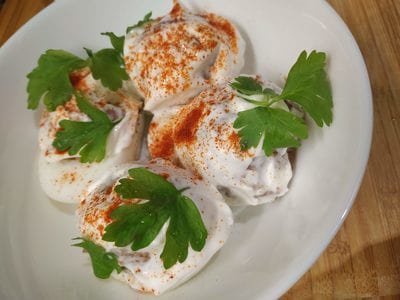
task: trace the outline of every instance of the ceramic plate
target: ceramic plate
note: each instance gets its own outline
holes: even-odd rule
[[[183,1],[188,7],[211,11],[229,18],[237,25],[247,42],[245,73],[258,73],[279,84],[301,51],[316,49],[329,55],[329,75],[332,83],[334,102],[334,120],[332,126],[323,130],[312,126],[309,137],[298,152],[294,175],[288,195],[271,204],[247,208],[237,215],[232,235],[226,245],[198,275],[182,286],[157,298],[160,299],[268,299],[277,298],[293,285],[318,257],[334,236],[349,211],[361,181],[370,149],[372,122],[372,107],[369,81],[361,54],[350,32],[331,7],[324,1],[255,0],[251,1]],[[74,207],[57,203],[49,199],[40,189],[37,174],[37,147],[38,113],[26,110],[26,74],[36,65],[39,55],[49,48],[68,50],[78,55],[84,55],[83,46],[98,50],[108,45],[108,41],[99,32],[110,31],[122,34],[127,26],[135,23],[151,10],[155,16],[166,14],[171,6],[170,1],[160,0],[145,1],[135,0],[108,1],[104,0],[61,0],[51,5],[25,25],[0,50],[0,130],[1,135],[0,160],[1,167],[0,234],[0,299],[154,299],[150,296],[138,294],[117,280],[99,280],[93,274],[88,256],[75,247],[71,247],[71,238],[79,236],[75,223]]]

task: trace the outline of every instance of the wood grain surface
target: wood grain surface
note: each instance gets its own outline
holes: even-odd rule
[[[365,176],[355,203],[347,219],[335,238],[315,264],[282,298],[287,299],[342,299],[371,298],[400,299],[400,0],[329,0],[329,2],[348,25],[359,45],[366,62],[371,82],[374,101],[374,128],[373,141],[370,158]],[[52,0],[6,0],[0,9],[0,46],[4,43],[17,29],[38,12],[49,4]]]

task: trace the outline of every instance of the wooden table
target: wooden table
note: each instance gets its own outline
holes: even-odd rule
[[[374,101],[374,133],[370,159],[363,182],[355,203],[347,219],[335,238],[313,267],[284,295],[282,299],[301,299],[358,298],[384,296],[395,299],[400,299],[400,0],[328,0],[348,25],[359,45],[366,61],[372,86]],[[6,0],[0,11],[0,46],[4,43],[17,29],[38,12],[49,4],[52,0]]]

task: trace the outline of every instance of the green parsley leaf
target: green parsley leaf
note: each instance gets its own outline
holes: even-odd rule
[[[274,103],[285,100],[289,100],[298,104],[308,113],[318,126],[322,127],[324,123],[329,126],[332,121],[332,108],[333,106],[331,88],[325,69],[326,61],[326,57],[325,53],[312,51],[308,57],[306,51],[303,51],[290,71],[284,89],[280,95],[268,88],[263,89],[260,83],[251,77],[241,76],[237,77],[230,85],[233,89],[237,90],[239,96],[247,101],[256,105],[258,107],[240,112],[233,125],[239,132],[241,148],[245,150],[251,147],[257,147],[263,134],[264,136],[263,149],[266,155],[271,155],[276,148],[296,147],[300,147],[300,139],[305,139],[308,135],[307,127],[302,119],[289,112],[285,111],[281,109],[272,107]]]
[[[71,246],[81,247],[86,250],[89,254],[91,259],[93,271],[96,277],[103,279],[106,279],[110,277],[111,273],[115,270],[119,273],[122,271],[122,267],[118,264],[117,255],[111,252],[106,252],[104,248],[96,244],[91,241],[84,238],[75,238],[74,240],[78,239],[82,240],[80,243],[74,244]]]
[[[116,35],[112,32],[105,32],[100,34],[103,35],[110,37],[110,41],[115,50],[117,50],[120,54],[122,57],[123,53],[123,49],[125,36],[118,36]]]
[[[105,228],[103,240],[113,242],[118,247],[124,247],[131,244],[131,249],[135,251],[147,247],[157,236],[165,223],[169,220],[165,243],[161,257],[164,267],[168,269],[177,263],[187,259],[189,243],[194,251],[202,251],[208,234],[197,207],[189,197],[182,195],[182,191],[177,190],[174,185],[161,176],[143,168],[129,169],[130,178],[121,179],[114,190],[125,199],[142,199],[147,201],[137,204],[123,204],[111,212],[111,217],[114,221]]]
[[[305,111],[311,116],[318,126],[322,127],[324,123],[329,126],[332,122],[332,109],[333,105],[331,87],[325,70],[326,60],[326,54],[322,52],[316,52],[314,49],[307,58],[306,50],[302,52],[296,62],[292,67],[288,75],[288,77],[282,93],[280,96],[281,99],[287,99],[297,103],[302,106]]]
[[[272,154],[274,149],[290,147],[299,147],[300,143],[299,140],[307,138],[308,134],[308,130],[304,120],[285,110],[267,107],[255,107],[255,108],[240,112],[239,113],[237,118],[233,124],[234,128],[239,129],[240,143],[242,150],[246,150],[252,147],[257,147],[262,136],[264,136],[263,149],[265,154],[268,156]]]
[[[263,89],[262,85],[258,81],[252,77],[242,76],[238,76],[234,80],[230,85],[232,88],[238,91],[240,97],[251,103],[261,106],[270,106],[270,101],[278,96],[272,89],[268,88]]]
[[[155,20],[151,19],[152,13],[151,11],[144,16],[143,20],[137,21],[139,22],[132,26],[130,26],[126,29],[126,33],[128,33],[132,30],[136,28],[144,26],[147,23],[154,21]]]
[[[129,77],[125,69],[123,57],[121,56],[120,52],[115,49],[108,48],[100,50],[94,53],[89,49],[85,49],[89,57],[88,62],[94,79],[101,80],[102,85],[108,88],[113,91],[115,91],[122,87],[123,80],[128,80]]]
[[[68,150],[69,155],[76,155],[79,151],[80,158],[80,162],[84,163],[89,162],[98,162],[105,158],[107,138],[110,132],[115,125],[109,118],[108,115],[91,104],[81,94],[76,94],[77,105],[81,111],[89,116],[92,121],[88,122],[83,122],[67,120],[62,120],[59,124],[61,128],[57,133],[53,145],[57,150],[64,151]]]
[[[181,263],[186,260],[188,253],[188,247],[189,241],[193,250],[200,251],[203,249],[207,235],[207,231],[204,225],[199,211],[191,199],[183,195],[179,195],[176,200],[175,208],[175,212],[172,212],[169,226],[166,235],[166,243],[160,257],[163,260],[164,266],[167,269],[173,266],[178,261]]]
[[[244,95],[257,95],[262,94],[263,90],[262,85],[257,81],[254,78],[245,76],[237,76],[231,84],[230,82],[230,86],[235,89],[240,93]]]
[[[48,111],[54,111],[58,105],[62,105],[69,100],[73,93],[74,89],[70,81],[69,76],[70,72],[87,66],[87,62],[76,56],[68,52],[61,50],[48,50],[43,54],[41,55],[38,61],[38,66],[29,73],[26,77],[29,79],[27,87],[28,97],[28,109],[36,109],[42,96]]]
[[[263,95],[268,96],[270,98],[274,97],[278,95],[275,91],[269,88],[265,88],[263,91]]]

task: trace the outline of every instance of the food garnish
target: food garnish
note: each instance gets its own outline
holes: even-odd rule
[[[117,255],[111,252],[107,252],[104,248],[98,245],[87,239],[78,237],[73,240],[78,240],[78,239],[82,240],[80,243],[74,244],[71,246],[81,247],[88,252],[91,260],[92,264],[93,271],[96,277],[103,279],[106,279],[110,277],[111,273],[115,270],[119,273],[122,271],[122,267],[118,264]]]
[[[155,20],[151,18],[152,14],[152,12],[150,12],[146,14],[143,19],[139,21],[134,25],[127,27],[126,32],[126,33],[130,33],[129,32],[136,28],[142,27],[147,23],[154,21]]]
[[[48,111],[54,111],[57,106],[65,104],[70,98],[74,92],[74,88],[71,83],[69,77],[70,72],[84,67],[88,64],[86,61],[64,50],[48,50],[43,54],[41,55],[38,61],[38,66],[26,76],[29,78],[27,89],[28,95],[28,108],[33,110],[37,108],[42,97]]]
[[[126,72],[122,55],[120,51],[116,49],[108,48],[100,50],[94,53],[89,49],[85,48],[86,51],[89,57],[87,61],[88,65],[92,72],[93,78],[100,80],[103,85],[113,91],[115,91],[121,88],[124,80],[128,80],[130,78]]]
[[[114,48],[105,48],[94,53],[89,49],[85,49],[89,57],[87,59],[83,59],[73,54],[63,50],[56,50],[50,49],[40,56],[38,62],[38,66],[27,75],[28,81],[27,89],[28,95],[28,108],[33,110],[37,108],[42,97],[48,111],[54,111],[59,105],[63,105],[70,99],[74,92],[74,88],[70,80],[69,76],[71,72],[87,67],[91,69],[94,78],[101,80],[103,85],[113,91],[115,91],[122,87],[123,81],[129,79],[125,69],[121,48],[121,42],[113,33],[106,33],[103,35],[108,35]]]
[[[79,110],[89,116],[91,120],[90,122],[73,121],[65,119],[60,121],[60,130],[57,132],[56,137],[53,142],[53,146],[60,151],[67,151],[71,155],[75,155],[79,153],[81,163],[99,162],[105,158],[107,138],[113,128],[118,122],[112,122],[106,113],[97,108],[93,105],[80,93],[74,93]]]
[[[235,129],[239,129],[240,143],[242,150],[246,150],[252,147],[257,147],[264,135],[263,149],[265,154],[269,157],[276,148],[300,147],[300,140],[308,138],[308,129],[304,120],[289,111],[271,106],[275,103],[283,100],[293,102],[300,106],[315,122],[319,127],[332,124],[332,96],[330,84],[325,70],[326,60],[326,53],[313,51],[307,56],[307,51],[303,51],[289,72],[286,83],[280,95],[269,89],[264,89],[253,77],[239,76],[229,85],[237,91],[239,96],[257,106],[251,109],[240,112],[233,125]]]
[[[123,178],[115,188],[116,192],[126,199],[141,199],[146,201],[139,204],[122,204],[111,212],[111,217],[114,221],[105,228],[103,240],[113,242],[119,247],[131,245],[131,249],[135,251],[147,247],[157,236],[165,223],[169,220],[165,245],[161,254],[161,258],[166,269],[170,268],[178,262],[183,263],[187,259],[189,243],[193,250],[201,251],[206,243],[207,231],[197,208],[190,198],[182,194],[184,190],[177,190],[175,186],[161,176],[143,168],[129,169],[129,178]]]
[[[115,33],[111,32],[104,32],[100,35],[108,36],[113,47],[113,48],[119,52],[122,57],[123,54],[123,49],[125,37],[124,35],[120,36],[117,36]]]

